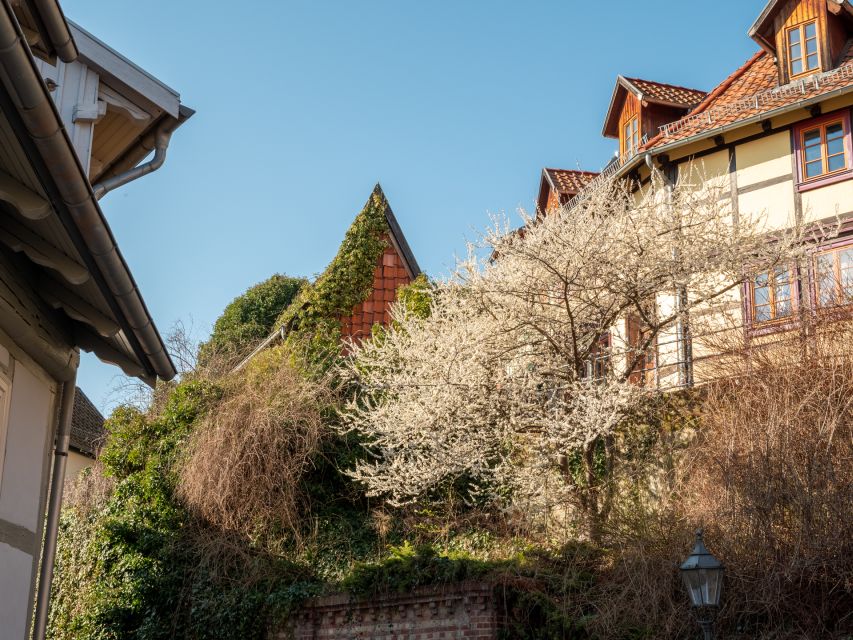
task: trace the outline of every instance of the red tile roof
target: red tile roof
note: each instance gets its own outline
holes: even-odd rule
[[[698,104],[707,95],[705,91],[635,78],[625,78],[632,84],[642,93],[645,98],[651,101],[675,106],[692,107]]]
[[[848,44],[841,63],[836,69],[779,87],[777,66],[771,56],[763,50],[756,53],[740,68],[719,85],[694,109],[682,119],[669,125],[645,145],[644,149],[651,149],[710,132],[745,119],[768,113],[780,108],[797,104],[811,98],[816,98],[853,84],[853,39]]]
[[[593,172],[574,170],[568,170],[547,168],[543,170],[547,176],[549,181],[555,190],[560,194],[573,195],[577,193],[599,174],[597,172]]]

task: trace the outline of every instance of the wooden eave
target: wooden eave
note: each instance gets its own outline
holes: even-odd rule
[[[375,190],[385,203],[385,217],[388,225],[390,238],[393,246],[402,259],[410,278],[414,280],[421,274],[421,270],[392,209],[380,185],[377,183]]]
[[[626,98],[629,91],[635,95],[639,100],[643,101],[644,95],[636,86],[623,76],[619,75],[617,79],[605,120],[602,133],[604,137],[613,138],[619,138],[619,133],[618,126],[620,114]]]
[[[547,205],[549,190],[555,190],[556,188],[549,176],[547,169],[543,169],[540,181],[540,186],[537,199],[537,214],[545,214]]]

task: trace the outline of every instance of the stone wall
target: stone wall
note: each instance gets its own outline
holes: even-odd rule
[[[463,639],[495,640],[499,626],[498,609],[492,585],[478,583],[463,583],[439,588],[421,588],[406,594],[398,594],[365,600],[352,600],[348,595],[338,595],[310,600],[285,630],[272,634],[272,640],[426,640]]]

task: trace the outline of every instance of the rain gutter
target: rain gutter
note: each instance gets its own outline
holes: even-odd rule
[[[31,0],[32,4],[38,13],[52,45],[60,59],[66,63],[74,61],[79,53],[61,8],[56,0]]]
[[[699,134],[647,150],[639,153],[615,173],[613,177],[622,177],[644,162],[647,155],[654,156],[668,153],[673,150],[735,130],[749,125],[754,124],[803,109],[818,103],[853,92],[853,84],[802,101],[753,116],[713,129],[706,130]]]
[[[21,31],[7,0],[0,0],[0,79],[16,109],[26,134],[39,157],[30,159],[42,166],[42,178],[62,222],[111,308],[136,356],[148,374],[168,380],[176,376],[176,371],[107,223],[54,104],[40,75]]]

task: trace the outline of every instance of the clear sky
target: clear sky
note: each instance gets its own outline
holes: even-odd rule
[[[380,181],[421,267],[432,276],[445,275],[468,239],[487,223],[489,212],[512,212],[533,204],[543,166],[600,170],[618,145],[600,134],[617,73],[710,90],[758,49],[745,33],[764,6],[765,0],[718,0],[712,3],[665,0],[429,0],[146,0],[62,0],[66,15],[176,90],[197,114],[175,134],[164,168],[105,197],[101,204],[162,334],[179,321],[192,326],[197,338],[203,338],[225,305],[251,285],[276,273],[311,276],[323,270],[376,181]],[[106,410],[117,370],[85,354],[78,381],[96,404]]]

